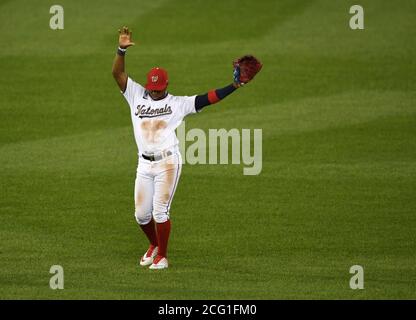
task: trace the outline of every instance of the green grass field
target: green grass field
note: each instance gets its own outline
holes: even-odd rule
[[[53,31],[49,27],[51,1],[10,1],[0,0],[0,57],[0,299],[384,299],[416,299],[416,25],[414,1],[362,0],[358,2],[365,9],[365,30],[351,30],[349,8],[358,1],[303,0],[213,1],[202,0],[152,1],[58,1],[65,9],[65,29]],[[138,258],[148,246],[134,219],[133,189],[137,157],[128,108],[111,75],[111,67],[117,44],[117,29],[125,24],[131,27],[137,45],[127,53],[127,72],[143,84],[147,70],[156,65],[164,66],[170,73],[170,92],[177,95],[203,93],[231,82],[233,59],[249,52],[258,56],[265,66],[254,81],[219,104],[186,119],[187,129],[196,128],[261,128],[263,132],[263,170],[259,176],[243,176],[243,165],[185,165],[171,210],[172,226],[169,255],[170,268],[158,273],[137,266]],[[365,269],[365,290],[351,290],[349,268],[357,263]],[[65,274],[65,290],[51,290],[49,267],[62,264]]]

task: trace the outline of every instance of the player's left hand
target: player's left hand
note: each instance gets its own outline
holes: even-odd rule
[[[251,55],[246,55],[234,61],[233,64],[234,69],[233,73],[234,87],[238,87],[242,86],[252,80],[255,76],[262,68],[262,63],[255,57]]]

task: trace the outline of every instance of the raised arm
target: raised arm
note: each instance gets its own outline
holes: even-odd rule
[[[261,70],[262,66],[261,62],[258,59],[251,55],[246,55],[238,59],[233,62],[233,83],[225,87],[220,89],[212,90],[205,94],[196,96],[195,103],[195,108],[197,112],[206,106],[216,103],[223,99],[234,91],[252,80],[259,71]]]
[[[132,33],[127,27],[123,27],[123,29],[119,31],[119,47],[115,58],[113,63],[112,70],[112,74],[122,92],[126,91],[127,81],[128,77],[125,71],[125,54],[128,47],[129,47],[135,44],[132,41]]]
[[[198,113],[202,108],[203,108],[209,105],[214,104],[225,98],[227,96],[233,92],[239,87],[236,83],[233,83],[221,89],[212,90],[205,94],[196,96],[195,101],[195,108]]]

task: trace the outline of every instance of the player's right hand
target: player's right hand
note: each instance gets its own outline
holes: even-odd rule
[[[119,44],[120,48],[124,49],[136,44],[133,42],[132,41],[132,32],[127,29],[129,28],[124,26],[121,30],[119,28]]]

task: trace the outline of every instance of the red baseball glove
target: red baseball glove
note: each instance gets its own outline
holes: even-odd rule
[[[255,76],[262,68],[262,63],[255,57],[251,55],[246,55],[238,59],[233,62],[234,72],[233,71],[234,82],[237,86],[241,86],[247,83],[252,80]]]

